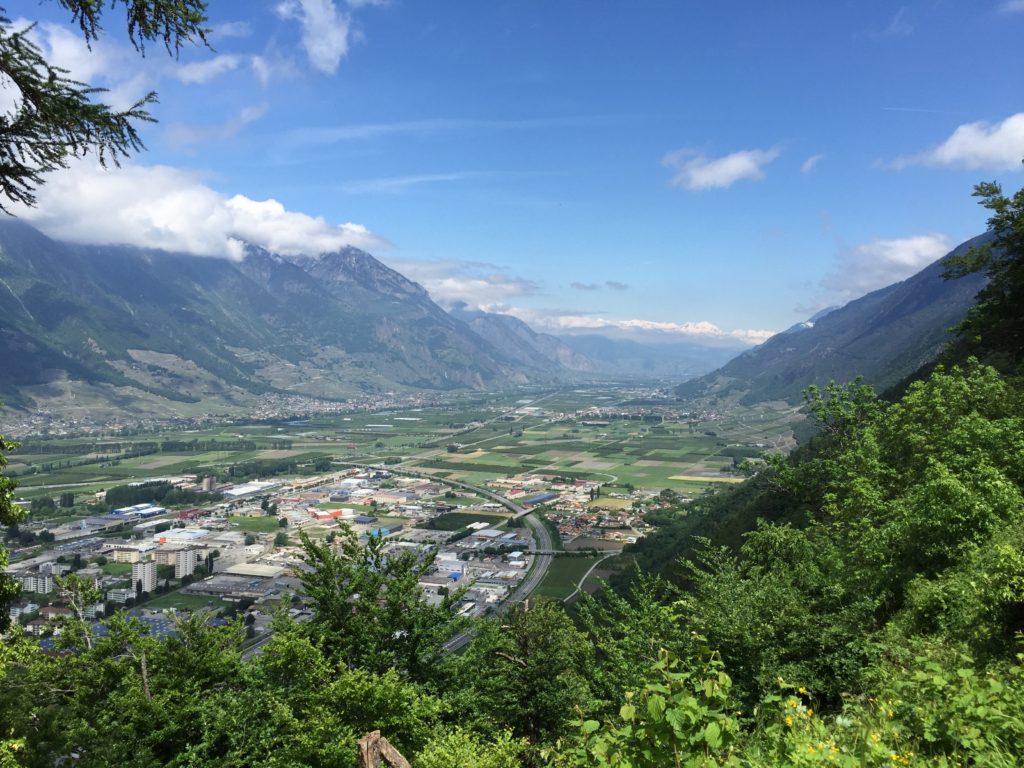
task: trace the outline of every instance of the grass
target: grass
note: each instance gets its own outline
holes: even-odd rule
[[[132,565],[128,563],[109,562],[102,566],[101,569],[105,574],[113,576],[122,576],[131,574],[132,570]]]
[[[564,599],[574,592],[578,583],[600,557],[567,557],[563,556],[554,558],[544,578],[535,591],[535,596],[559,599]]]
[[[247,517],[241,516],[232,516],[228,518],[228,522],[237,526],[240,530],[251,533],[269,533],[278,531],[281,527],[276,516]]]
[[[477,522],[484,522],[491,526],[502,525],[507,519],[508,515],[493,515],[478,513],[461,513],[457,512],[441,515],[418,527],[447,531],[455,531]]]
[[[459,496],[451,497],[439,496],[431,499],[431,501],[448,504],[466,506],[475,506],[486,502],[484,498],[473,496]]]
[[[761,449],[791,444],[792,409],[770,406],[753,407],[727,406],[724,418],[689,427],[684,423],[645,424],[638,421],[610,420],[603,426],[586,426],[579,422],[543,423],[541,417],[519,411],[510,421],[496,420],[502,409],[521,407],[523,399],[542,408],[568,412],[595,405],[615,406],[625,396],[620,389],[596,387],[552,393],[468,396],[444,407],[318,416],[279,425],[222,425],[182,431],[162,429],[151,433],[111,438],[29,438],[33,448],[44,452],[12,455],[20,470],[32,465],[36,473],[18,477],[22,493],[29,498],[73,489],[83,502],[85,493],[140,479],[181,474],[209,474],[231,464],[260,457],[283,456],[299,461],[316,456],[330,456],[339,461],[355,460],[355,455],[372,456],[398,454],[406,458],[408,467],[426,469],[428,474],[481,484],[494,478],[527,471],[583,477],[654,490],[670,488],[692,496],[727,485],[733,478],[701,475],[731,465],[732,457],[760,453]],[[209,450],[194,453],[160,452],[134,458],[122,458],[139,443],[194,439],[213,442]],[[275,532],[276,521],[237,517],[238,529],[249,532]],[[253,443],[250,449],[236,451],[217,448],[242,438]],[[103,454],[111,460],[72,467],[55,464],[91,460]],[[468,444],[464,452],[449,454],[443,449],[450,441]],[[479,504],[479,500],[461,492],[455,504]],[[416,459],[426,446],[437,446],[436,456]],[[466,428],[470,422],[492,422],[474,429]],[[368,506],[341,504],[368,513]],[[371,424],[390,424],[390,429],[369,428]],[[280,440],[291,441],[288,448],[273,445]]]
[[[205,608],[210,608],[214,610],[224,607],[224,603],[216,598],[205,595],[195,595],[178,590],[155,598],[145,603],[143,607],[150,609],[164,609],[173,608],[177,610],[186,610],[193,611]]]

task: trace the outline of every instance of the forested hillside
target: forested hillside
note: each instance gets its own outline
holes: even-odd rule
[[[119,615],[100,633],[74,618],[59,641],[63,653],[47,654],[15,632],[0,650],[0,765],[354,766],[358,736],[379,729],[416,767],[609,766],[1017,766],[1024,752],[1024,672],[1019,653],[1024,620],[1024,392],[1020,384],[1024,231],[1024,190],[1009,200],[995,187],[978,189],[993,212],[994,248],[968,253],[955,271],[987,271],[989,284],[966,321],[950,360],[890,403],[857,382],[808,392],[809,407],[822,429],[817,439],[796,456],[774,459],[735,493],[682,508],[633,553],[637,564],[667,575],[637,573],[627,589],[585,599],[572,616],[553,602],[479,623],[463,655],[444,654],[444,640],[467,629],[443,604],[431,607],[418,600],[417,579],[432,562],[413,553],[387,559],[375,539],[365,548],[346,535],[333,544],[303,541],[310,570],[303,576],[315,616],[304,624],[279,616],[273,637],[253,659],[243,659],[241,622],[211,628],[201,617],[180,623],[175,639],[156,640]],[[64,585],[85,604],[90,586],[72,579]]]
[[[711,373],[678,385],[676,392],[682,397],[736,397],[748,404],[779,399],[799,405],[802,391],[813,383],[824,387],[830,380],[847,381],[859,376],[879,390],[894,385],[934,359],[949,341],[949,328],[962,320],[986,281],[983,273],[965,273],[961,280],[943,280],[945,266],[991,240],[987,233],[963,243],[947,255],[907,279],[879,289],[778,334],[758,346],[739,355]]]

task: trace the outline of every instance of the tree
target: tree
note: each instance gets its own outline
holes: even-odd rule
[[[477,634],[462,656],[452,661],[454,681],[448,692],[452,706],[462,721],[474,723],[477,730],[488,733],[505,727],[534,744],[551,742],[580,711],[589,712],[593,705],[591,688],[585,674],[593,665],[593,651],[587,637],[573,626],[572,620],[558,603],[542,602],[528,610],[514,609],[503,622],[488,621],[478,624]]]
[[[2,474],[2,469],[7,463],[5,453],[15,448],[18,444],[6,441],[0,435],[0,526],[14,526],[25,517],[25,510],[13,503],[13,493],[16,483],[11,479]],[[20,591],[20,583],[6,574],[6,568],[8,561],[8,554],[6,549],[0,545],[0,631],[5,631],[9,623],[8,607],[17,597]]]
[[[71,492],[64,492],[60,494],[60,499],[59,504],[61,508],[70,508],[74,506],[75,493]]]
[[[256,537],[251,533],[245,535],[244,541],[244,545],[249,546],[256,544]]]
[[[55,580],[57,587],[73,613],[73,619],[66,623],[62,637],[62,646],[70,648],[82,648],[91,649],[95,638],[93,630],[85,614],[88,608],[102,600],[102,592],[94,586],[93,582],[76,574],[69,574]]]
[[[1018,372],[1024,363],[1024,283],[1024,187],[1011,197],[1005,196],[999,183],[987,182],[976,185],[973,195],[981,199],[981,205],[993,212],[987,222],[992,238],[988,243],[970,248],[965,254],[946,260],[944,276],[949,279],[984,271],[988,277],[987,285],[977,295],[976,302],[958,328],[961,358],[971,353],[1012,372]]]
[[[385,552],[383,536],[371,536],[363,547],[353,532],[346,526],[340,532],[334,545],[312,541],[303,530],[298,533],[306,562],[313,570],[301,575],[304,590],[314,609],[314,619],[306,625],[317,644],[341,665],[382,673],[392,668],[414,680],[428,679],[434,672],[445,642],[456,634],[463,622],[452,613],[452,607],[461,597],[461,589],[443,598],[438,605],[429,605],[423,600],[418,581],[433,570],[434,552]]]
[[[274,541],[274,545],[278,547],[285,546],[287,545],[289,540],[288,535],[285,531],[279,531],[276,535]]]
[[[606,702],[618,702],[626,692],[641,687],[658,661],[664,649],[681,656],[689,645],[689,634],[682,620],[678,590],[658,577],[643,574],[638,569],[626,594],[619,594],[606,586],[595,596],[584,595],[577,605],[579,624],[589,637],[594,648],[595,662],[588,670],[588,677],[596,695]]]
[[[285,517],[280,517],[278,523],[279,527],[283,528],[288,526],[288,519]]]
[[[51,497],[41,497],[32,500],[30,509],[33,514],[37,514],[49,512],[56,509],[56,505]]]
[[[0,71],[13,86],[18,107],[11,114],[0,116],[0,210],[6,211],[11,203],[35,205],[35,193],[48,172],[68,167],[72,159],[94,154],[103,165],[115,164],[143,148],[137,124],[154,121],[146,108],[156,102],[156,94],[151,92],[123,112],[93,99],[103,90],[68,78],[68,72],[49,63],[29,37],[31,28],[16,30],[0,8]],[[161,41],[169,54],[176,55],[184,43],[206,43],[206,0],[111,0],[110,7],[123,6],[126,12],[128,38],[141,54],[147,42]],[[58,0],[69,11],[87,43],[100,39],[103,3],[96,0]]]

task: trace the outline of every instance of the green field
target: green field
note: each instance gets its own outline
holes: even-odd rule
[[[237,527],[243,531],[253,533],[268,533],[275,532],[281,529],[277,516],[246,517],[244,516],[232,516],[228,518],[228,522]]]
[[[507,521],[509,515],[495,515],[471,512],[455,512],[442,515],[432,519],[427,523],[422,524],[417,527],[446,531],[454,531],[459,530],[473,523],[484,522],[491,526],[499,526]]]
[[[232,480],[232,467],[248,462],[283,463],[271,476],[282,480],[317,473],[314,461],[327,457],[338,470],[347,462],[376,463],[387,457],[401,457],[403,468],[474,484],[527,471],[594,480],[611,485],[660,490],[667,487],[694,497],[738,476],[728,474],[734,459],[758,455],[763,449],[785,449],[791,446],[791,427],[800,417],[792,408],[727,406],[719,413],[682,418],[673,414],[671,403],[665,420],[611,419],[600,425],[585,417],[549,421],[554,412],[570,414],[590,408],[630,403],[637,393],[628,388],[598,387],[584,389],[528,394],[467,394],[454,396],[449,406],[319,416],[275,424],[236,424],[122,436],[59,438],[28,437],[23,452],[13,451],[11,468],[18,470],[19,494],[30,499],[72,489],[77,495],[75,513],[84,514],[85,494],[129,482],[188,474]],[[267,523],[240,523],[241,530],[268,531]],[[460,494],[454,503],[476,504],[475,497]],[[454,442],[461,446],[455,453],[446,449]],[[341,504],[365,512],[370,508]],[[139,450],[156,451],[130,457]]]
[[[599,556],[589,557],[563,557],[554,558],[544,578],[533,593],[535,596],[563,600],[573,593],[581,579],[600,558]]]
[[[485,503],[485,499],[475,496],[460,496],[451,497],[439,496],[431,500],[439,503],[463,506],[473,506]]]
[[[131,574],[132,570],[132,565],[129,563],[123,563],[109,562],[102,566],[101,569],[105,574],[113,576],[121,576]]]
[[[223,601],[211,596],[190,594],[179,590],[155,598],[145,603],[144,607],[148,609],[172,609],[193,611],[208,608],[214,611],[218,610],[226,605]]]

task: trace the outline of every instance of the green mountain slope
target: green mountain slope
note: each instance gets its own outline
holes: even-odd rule
[[[860,375],[880,391],[894,384],[933,360],[949,338],[948,329],[961,321],[985,282],[982,274],[949,281],[942,279],[942,259],[906,280],[871,293],[821,317],[780,333],[757,347],[742,354],[714,372],[680,385],[677,389],[679,396],[739,395],[746,404],[780,399],[799,404],[802,390],[811,384],[825,385],[831,380],[848,381]],[[969,247],[986,241],[988,236],[977,237],[961,245],[951,253],[961,254]]]
[[[405,387],[436,389],[473,388],[554,378],[550,367],[514,363],[466,326],[433,303],[424,289],[363,252],[351,248],[313,258],[289,259],[250,246],[241,262],[115,246],[81,246],[53,241],[20,221],[0,223],[0,353],[8,364],[0,368],[0,398],[9,405],[28,406],[35,401],[49,402],[48,388],[56,392],[69,383],[89,387],[95,396],[131,411],[134,398],[155,398],[172,413],[176,402],[243,403],[254,395],[274,391],[332,398]]]

